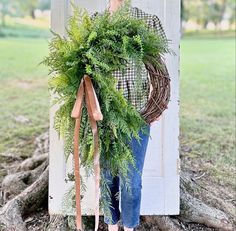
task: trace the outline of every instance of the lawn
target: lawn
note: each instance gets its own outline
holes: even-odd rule
[[[1,82],[0,101],[0,142],[0,152],[8,152],[17,153],[20,155],[30,155],[34,147],[33,141],[36,136],[49,128],[49,93],[47,87],[47,69],[43,66],[38,64],[47,53],[47,39],[15,38],[2,38],[0,41],[0,78]],[[23,123],[15,121],[17,116],[23,116],[30,120],[28,123]]]
[[[181,147],[183,157],[188,157],[199,162],[196,166],[207,172],[207,176],[216,181],[216,183],[226,186],[228,185],[233,191],[235,180],[234,181],[235,168],[235,57],[234,53],[235,49],[235,43],[233,38],[215,39],[211,38],[205,39],[197,39],[193,37],[189,37],[182,40],[181,45],[181,64],[180,69],[181,73],[180,80],[180,97]],[[194,171],[200,171],[193,166],[190,166]]]
[[[235,168],[234,150],[235,118],[235,101],[234,97],[235,91],[235,71],[234,42],[233,38],[204,38],[198,39],[191,36],[183,39],[181,42],[180,75],[180,88],[181,100],[180,105],[181,137],[181,156],[192,160],[199,165],[189,166],[193,169],[200,166],[203,171],[207,171],[208,176],[215,180],[218,183],[233,188]],[[1,81],[0,102],[1,113],[0,114],[0,152],[11,152],[27,156],[32,153],[34,146],[33,141],[36,136],[48,129],[49,125],[49,93],[47,87],[47,68],[37,65],[47,53],[47,40],[43,38],[2,38],[0,41],[0,77]],[[16,117],[20,115],[26,117],[31,122],[25,123],[17,122]]]

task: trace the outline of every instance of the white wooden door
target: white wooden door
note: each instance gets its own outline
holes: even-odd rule
[[[179,214],[179,165],[179,142],[178,138],[179,134],[179,53],[180,31],[180,0],[133,0],[132,6],[136,6],[149,13],[157,15],[161,20],[168,38],[172,40],[171,46],[177,55],[176,56],[166,55],[165,60],[171,79],[171,100],[167,109],[163,114],[162,118],[151,126],[151,138],[149,142],[144,166],[142,195],[141,208],[141,215],[170,215]],[[75,214],[72,210],[63,211],[62,201],[65,194],[72,185],[65,181],[67,173],[71,171],[72,163],[71,159],[68,163],[65,162],[63,150],[63,141],[58,139],[57,133],[53,128],[53,119],[57,106],[50,108],[50,163],[49,186],[49,214]],[[52,30],[64,36],[65,30],[67,19],[71,12],[70,6],[68,0],[51,0],[51,7],[52,11],[51,18],[51,26]],[[88,188],[82,202],[82,213],[85,215],[94,215],[94,181],[92,177],[86,183]],[[91,13],[104,10],[108,4],[108,0],[75,0],[76,4],[87,9]]]

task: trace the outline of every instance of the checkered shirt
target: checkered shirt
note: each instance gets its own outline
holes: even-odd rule
[[[115,70],[112,74],[118,81],[116,87],[117,90],[123,90],[123,96],[135,107],[137,111],[141,112],[144,108],[149,98],[150,86],[150,77],[148,72],[143,62],[142,64],[141,71],[141,78],[142,94],[137,94],[136,87],[135,89],[135,84],[137,80],[136,67],[134,61],[130,59],[123,74],[121,70]],[[143,19],[148,24],[148,28],[152,29],[160,36],[164,39],[167,40],[162,24],[158,16],[147,13],[137,7],[130,7],[130,11],[131,15],[139,19]],[[101,14],[97,12],[92,15],[92,19],[96,14]]]

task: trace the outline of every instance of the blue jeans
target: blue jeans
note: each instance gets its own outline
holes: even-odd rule
[[[142,179],[142,175],[145,157],[147,147],[149,139],[150,129],[150,125],[147,125],[147,134],[142,133],[140,129],[139,134],[140,138],[140,145],[137,140],[133,136],[130,143],[132,152],[134,156],[137,169],[135,169],[130,163],[130,170],[128,175],[131,185],[129,192],[126,187],[121,188],[119,184],[120,180],[120,176],[112,177],[108,170],[104,171],[104,175],[107,180],[108,178],[111,183],[109,187],[111,191],[112,208],[110,209],[112,216],[112,221],[107,220],[109,219],[104,214],[104,222],[107,224],[116,224],[121,218],[121,224],[128,228],[135,228],[140,222],[140,209],[141,199]],[[118,191],[120,194],[121,204],[121,212],[119,209],[119,201],[117,197]],[[139,172],[136,172],[138,168]]]

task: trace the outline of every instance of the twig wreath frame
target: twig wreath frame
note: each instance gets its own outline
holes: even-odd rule
[[[161,69],[156,67],[150,63],[146,63],[145,65],[147,70],[148,70],[150,78],[150,85],[151,83],[153,89],[151,93],[151,95],[146,104],[143,111],[141,113],[146,122],[150,124],[151,123],[157,119],[163,112],[165,110],[168,108],[167,106],[170,100],[170,81],[171,81],[168,70],[162,58],[159,55],[158,60],[158,62],[164,67]]]

